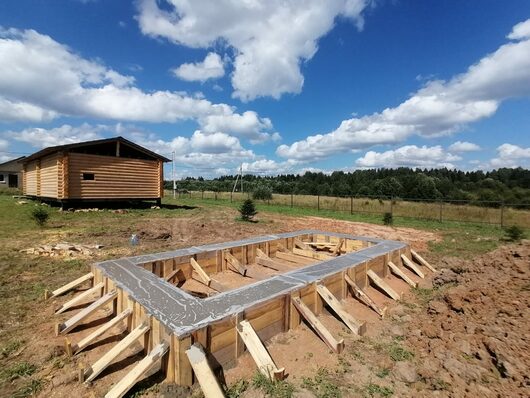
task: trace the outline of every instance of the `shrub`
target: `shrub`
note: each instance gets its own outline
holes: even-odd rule
[[[38,206],[33,209],[31,213],[31,216],[36,223],[41,227],[45,225],[48,220],[50,215],[46,209],[40,206]]]
[[[392,213],[388,212],[386,212],[385,214],[384,212],[383,221],[384,225],[392,225],[393,223],[393,217]]]
[[[252,195],[253,199],[256,200],[271,200],[272,198],[272,192],[271,188],[265,185],[259,185],[253,190]]]
[[[254,203],[251,199],[246,199],[243,203],[239,211],[241,215],[241,219],[245,221],[252,221],[253,218],[257,213]]]
[[[523,229],[515,225],[511,226],[506,228],[505,229],[506,240],[514,242],[519,241],[525,237],[525,235]]]

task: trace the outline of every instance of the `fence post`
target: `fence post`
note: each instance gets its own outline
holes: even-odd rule
[[[443,221],[443,203],[442,199],[440,199],[439,208],[439,222],[442,223]]]
[[[215,194],[215,200],[217,200],[217,192],[213,193]]]
[[[393,198],[391,195],[390,200],[390,213],[393,218]]]
[[[230,195],[230,200],[231,204],[232,202],[233,198],[232,200],[233,192],[231,192]]]
[[[293,206],[293,193],[291,193],[291,202],[290,205],[292,209]]]
[[[505,227],[504,226],[504,202],[502,202],[501,205],[500,223],[501,228]]]
[[[317,195],[317,211],[321,210],[320,209],[320,195]]]
[[[202,190],[201,193],[201,200],[205,199],[204,198],[204,190]]]
[[[350,215],[353,215],[353,196],[350,196]]]

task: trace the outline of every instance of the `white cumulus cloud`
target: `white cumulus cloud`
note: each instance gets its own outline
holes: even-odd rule
[[[439,145],[430,147],[426,146],[406,145],[393,150],[382,152],[369,151],[362,157],[357,159],[355,163],[358,167],[367,168],[386,168],[409,167],[434,168],[440,167],[455,168],[455,164],[451,163],[462,159],[460,157],[447,152]]]
[[[103,125],[95,126],[85,123],[79,126],[72,126],[67,124],[54,128],[49,129],[41,128],[27,128],[20,131],[8,131],[3,134],[17,141],[29,144],[35,148],[41,149],[47,147],[80,142],[94,140],[103,138],[103,132],[111,130],[108,127]]]
[[[524,148],[513,144],[505,143],[497,147],[497,157],[491,159],[490,164],[492,168],[496,168],[507,167],[511,168],[516,167],[530,167],[530,148]]]
[[[474,143],[463,141],[456,141],[448,147],[448,150],[454,152],[469,152],[482,150],[480,146]]]
[[[194,63],[185,63],[176,68],[172,69],[172,73],[177,77],[183,80],[190,81],[199,81],[203,82],[209,79],[214,79],[222,77],[225,74],[223,61],[218,54],[211,52],[210,51],[202,62]]]
[[[415,134],[425,137],[432,137],[455,133],[468,124],[493,115],[503,100],[513,97],[530,95],[530,38],[518,33],[510,36],[521,40],[505,44],[470,67],[465,73],[458,75],[447,81],[431,81],[405,101],[396,107],[386,109],[381,112],[370,115],[344,120],[337,129],[329,133],[314,135],[290,145],[282,145],[277,148],[277,154],[282,157],[304,160],[327,157],[339,153],[360,149],[379,144],[393,144],[401,142]]]
[[[299,66],[303,61],[310,60],[318,50],[317,40],[332,29],[336,18],[340,16],[354,21],[360,30],[363,25],[362,12],[370,0],[290,0],[245,1],[219,0],[214,2],[205,0],[162,0],[163,7],[155,0],[138,0],[138,19],[141,31],[146,35],[165,38],[177,44],[197,48],[208,48],[218,43],[225,44],[235,49],[234,70],[232,77],[233,96],[244,101],[252,100],[258,97],[268,96],[278,98],[285,93],[300,93],[304,80]]]

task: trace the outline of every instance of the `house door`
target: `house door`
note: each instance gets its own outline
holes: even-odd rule
[[[8,186],[11,188],[18,188],[18,175],[16,174],[9,174],[8,177]]]

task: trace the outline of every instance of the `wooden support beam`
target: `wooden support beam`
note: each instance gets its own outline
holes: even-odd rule
[[[128,334],[128,335],[114,346],[90,367],[81,371],[80,374],[80,378],[82,382],[89,383],[92,381],[102,372],[123,352],[140,338],[144,336],[150,329],[149,325],[146,323],[142,323]]]
[[[284,264],[280,263],[269,258],[260,257],[256,257],[256,264],[265,267],[278,271],[284,272],[288,272],[294,269],[294,268]]]
[[[169,349],[169,344],[164,340],[152,349],[150,353],[139,362],[136,365],[124,378],[120,379],[118,383],[114,385],[112,389],[105,395],[105,398],[122,398],[145,374],[158,362],[162,359]]]
[[[71,344],[68,338],[66,338],[66,351],[69,356],[75,355],[82,351],[91,344],[98,338],[115,326],[124,320],[128,320],[128,318],[132,316],[132,309],[128,308],[122,312],[115,317],[110,320],[87,336],[75,344]]]
[[[306,250],[295,248],[293,248],[293,254],[301,256],[318,260],[328,260],[333,258],[334,257],[328,254],[317,252],[315,252],[311,250]]]
[[[278,368],[274,362],[252,326],[247,320],[240,321],[236,328],[238,333],[258,367],[258,370],[266,376],[273,380],[282,380],[285,376],[285,368]]]
[[[311,246],[297,238],[294,238],[293,242],[294,242],[295,247],[297,247],[301,249],[306,250],[312,251],[313,250]]]
[[[239,260],[232,255],[229,251],[225,251],[224,254],[225,259],[232,270],[239,273],[244,276],[246,275],[247,269],[244,265],[241,264]]]
[[[177,269],[170,272],[164,279],[168,282],[170,282],[177,274],[180,270],[180,268],[177,268]]]
[[[69,283],[51,292],[45,289],[45,299],[47,299],[59,296],[77,287],[87,281],[92,281],[94,277],[93,273],[89,271],[89,273],[84,275]]]
[[[344,276],[346,282],[352,289],[355,296],[356,297],[365,304],[372,309],[383,318],[384,318],[387,308],[385,307],[382,309],[355,283],[346,273]]]
[[[202,282],[203,283],[208,286],[210,285],[211,279],[208,275],[194,258],[190,258],[190,263],[193,268],[197,273],[199,275]]]
[[[418,253],[411,249],[411,253],[412,255],[419,263],[423,265],[429,269],[433,272],[437,272],[437,270],[431,265],[421,256]]]
[[[205,398],[224,398],[224,393],[214,373],[209,364],[203,348],[199,343],[195,343],[190,348],[186,350],[186,354],[204,394]]]
[[[292,302],[297,310],[312,327],[314,330],[320,337],[331,349],[337,353],[339,353],[343,350],[344,346],[344,339],[336,340],[332,335],[311,311],[301,300],[302,299],[296,297],[292,298]]]
[[[340,254],[340,252],[341,248],[345,241],[344,238],[340,238],[339,241],[335,247],[333,248],[332,253],[335,256]]]
[[[211,278],[210,284],[209,287],[214,290],[221,293],[222,292],[224,292],[230,290],[229,288],[225,286],[214,278]]]
[[[402,279],[412,287],[415,288],[418,284],[414,281],[408,276],[396,265],[391,261],[389,261],[388,263],[389,269],[390,267],[391,272],[398,276]]]
[[[91,288],[81,293],[73,298],[69,301],[65,303],[55,311],[56,315],[60,314],[84,301],[95,294],[101,295],[102,290],[104,286],[104,282],[100,282]]]
[[[425,276],[422,271],[420,271],[418,267],[409,259],[403,254],[401,254],[401,258],[403,262],[404,265],[410,269],[415,273],[421,278],[425,278]]]
[[[321,284],[317,284],[317,289],[318,293],[322,298],[333,310],[341,319],[348,328],[353,332],[359,335],[364,335],[366,331],[366,323],[355,319],[352,315],[347,312],[339,300],[331,293],[327,287]]]
[[[263,273],[263,270],[259,268],[255,267],[249,267],[251,268],[247,268],[246,275],[244,276],[257,280],[262,280],[266,279],[270,277],[270,275]]]
[[[393,299],[397,301],[401,299],[401,296],[393,289],[381,278],[372,270],[368,270],[367,275],[372,282],[381,289],[385,292]]]
[[[113,300],[117,297],[117,291],[113,290],[98,299],[88,306],[77,313],[72,317],[63,323],[57,324],[56,327],[56,335],[63,334],[67,333],[74,328],[80,323],[87,317],[101,307],[106,304]]]
[[[313,263],[314,262],[310,259],[306,257],[299,256],[289,252],[285,252],[277,251],[276,254],[276,258],[289,261],[297,264],[308,265]]]

